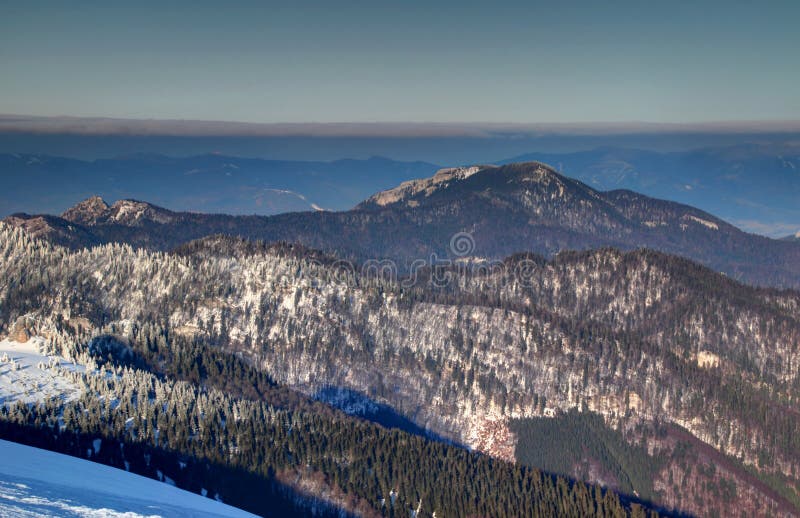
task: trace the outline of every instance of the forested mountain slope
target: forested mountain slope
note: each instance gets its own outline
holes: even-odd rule
[[[169,340],[196,340],[239,355],[272,379],[313,396],[335,386],[386,405],[440,436],[501,458],[514,460],[517,440],[510,420],[554,415],[574,409],[595,412],[640,453],[666,460],[651,471],[646,482],[631,466],[611,470],[626,473],[626,483],[597,472],[576,469],[574,475],[630,489],[661,504],[703,514],[744,512],[796,513],[800,382],[797,368],[800,331],[800,293],[748,287],[686,260],[648,251],[623,252],[607,249],[558,255],[554,260],[520,254],[490,268],[455,267],[420,272],[414,283],[365,276],[324,255],[295,246],[258,244],[219,236],[198,241],[167,255],[112,244],[74,252],[29,238],[23,231],[2,227],[1,317],[6,333],[26,324],[34,335],[53,329],[79,329],[75,348],[103,334],[123,343],[157,343],[141,338],[144,324],[158,326]],[[726,499],[715,497],[710,488],[731,488]]]
[[[0,405],[0,437],[82,457],[162,480],[265,516],[519,516],[657,516],[650,504],[604,490],[400,431],[386,428],[349,416],[301,396],[245,361],[252,351],[231,337],[227,311],[211,316],[229,302],[215,295],[201,303],[213,306],[202,329],[173,323],[169,307],[181,299],[190,306],[196,279],[190,257],[154,254],[114,245],[74,253],[29,239],[23,232],[1,226],[2,321],[9,340],[36,341],[49,364],[36,367],[66,380],[79,397],[47,399],[43,393],[38,403]],[[306,253],[290,247],[261,247],[241,242],[241,251],[259,252],[263,259],[297,264]],[[240,267],[223,260],[205,273],[236,272]],[[0,374],[19,369],[15,345]],[[234,285],[208,286],[211,292],[239,288]]]

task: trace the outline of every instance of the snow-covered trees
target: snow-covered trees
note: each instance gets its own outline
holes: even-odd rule
[[[120,368],[144,370],[255,400],[273,393],[275,384],[292,386],[310,396],[330,386],[346,388],[385,404],[439,435],[476,447],[492,443],[483,432],[511,417],[552,415],[558,410],[584,408],[603,415],[607,423],[624,428],[657,420],[679,424],[707,443],[754,466],[788,476],[800,470],[800,439],[790,431],[800,427],[796,411],[800,388],[798,369],[800,334],[800,294],[748,288],[681,259],[645,251],[624,253],[608,249],[562,255],[551,261],[521,256],[510,258],[505,268],[477,272],[455,268],[448,286],[434,286],[422,277],[411,287],[391,280],[337,275],[332,260],[298,247],[259,245],[219,236],[191,244],[174,253],[147,252],[124,245],[107,245],[71,252],[27,237],[23,232],[0,225],[0,323],[6,331],[22,316],[36,315],[33,331],[47,338],[50,350],[92,367],[106,363],[114,374]],[[153,410],[156,421],[146,418],[137,433],[155,442],[160,413]],[[522,284],[514,276],[516,260],[536,264],[532,277]],[[124,393],[134,406],[154,398],[149,392]],[[698,361],[700,351],[712,352],[719,361],[711,366]],[[188,423],[188,435],[200,433],[201,421]],[[239,364],[214,355],[239,354]],[[774,462],[758,464],[765,455]]]

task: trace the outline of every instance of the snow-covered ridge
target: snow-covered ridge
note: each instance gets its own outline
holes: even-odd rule
[[[504,166],[488,165],[478,165],[440,169],[434,176],[428,178],[412,180],[404,182],[397,187],[375,194],[366,201],[364,205],[372,205],[385,206],[398,203],[404,203],[411,208],[419,205],[419,199],[412,199],[421,195],[427,197],[438,191],[448,187],[456,182],[464,180],[480,173],[495,171],[507,172],[511,175],[518,175],[518,181],[527,184],[536,184],[550,188],[553,192],[552,197],[564,197],[567,188],[563,178],[553,168],[538,162],[527,162],[516,164],[508,164]],[[511,184],[514,180],[509,176],[504,180]]]
[[[11,442],[0,440],[0,516],[31,517],[45,516],[94,517],[122,517],[131,518],[159,516],[180,517],[254,517],[250,513],[160,482],[97,463]]]
[[[384,206],[396,203],[423,192],[428,196],[434,192],[439,188],[445,186],[452,181],[463,180],[484,170],[497,167],[490,165],[475,165],[473,166],[446,168],[438,170],[433,177],[422,179],[412,180],[401,183],[398,187],[377,193],[367,200],[368,203],[373,203],[380,206]]]

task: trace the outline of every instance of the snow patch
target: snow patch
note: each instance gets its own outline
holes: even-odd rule
[[[709,351],[701,350],[696,355],[696,362],[699,367],[704,368],[714,368],[719,366],[720,362],[719,356]]]
[[[660,226],[664,226],[668,225],[665,222],[661,221],[643,221],[643,225],[644,225],[650,228],[654,228]]]
[[[0,342],[0,393],[0,404],[14,403],[20,401],[27,403],[38,403],[54,397],[70,400],[79,398],[82,390],[73,383],[66,371],[85,371],[84,367],[73,364],[60,357],[48,357],[40,353],[46,342],[42,337],[34,337],[23,343],[6,339]]]
[[[713,222],[691,215],[687,214],[683,216],[684,219],[688,219],[693,221],[713,230],[720,230],[717,224]]]
[[[402,201],[421,193],[429,196],[441,188],[447,186],[450,182],[463,180],[485,170],[496,167],[492,166],[483,165],[477,166],[446,168],[438,170],[433,177],[407,181],[402,183],[397,187],[379,193],[371,197],[368,201],[380,206],[384,206]]]
[[[0,440],[0,499],[0,516],[71,516],[91,517],[100,516],[135,518],[147,516],[204,517],[253,517],[250,513],[156,481],[107,466],[40,449]]]

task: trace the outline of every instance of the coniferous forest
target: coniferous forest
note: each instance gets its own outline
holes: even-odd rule
[[[97,362],[99,375],[72,374],[74,381],[86,390],[80,399],[66,403],[54,399],[38,405],[19,404],[0,408],[0,437],[85,458],[162,480],[169,479],[182,488],[214,495],[233,505],[264,515],[305,514],[319,516],[339,516],[341,511],[366,516],[404,516],[410,512],[450,516],[657,516],[651,505],[591,485],[517,465],[400,431],[388,429],[317,404],[277,384],[233,355],[219,352],[213,346],[170,336],[166,329],[150,327],[135,331],[133,339],[123,345],[106,336],[92,342],[89,350]],[[311,489],[332,495],[327,502],[302,493]]]
[[[521,252],[496,262],[478,259],[387,271],[385,262],[342,260],[354,256],[347,249],[320,251],[296,243],[249,240],[229,235],[207,236],[165,251],[158,228],[184,220],[135,201],[89,214],[85,204],[68,213],[107,237],[70,247],[24,226],[0,224],[0,331],[5,340],[0,377],[14,380],[1,408],[2,437],[67,453],[142,474],[262,515],[455,516],[552,516],[690,514],[706,516],[796,515],[800,509],[799,358],[800,294],[794,290],[749,286],[688,259],[652,250],[591,249],[544,256]],[[538,165],[508,169],[515,182],[535,181],[555,193],[572,185]],[[37,352],[38,363],[20,364],[14,346]],[[424,203],[452,203],[455,193],[437,193]],[[383,210],[375,208],[391,191],[366,203],[361,211]],[[425,226],[426,239],[439,239],[442,230]],[[129,224],[118,219],[142,210]]]

